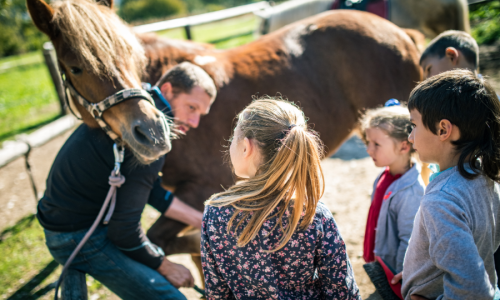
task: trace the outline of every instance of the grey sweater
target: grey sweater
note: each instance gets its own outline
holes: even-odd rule
[[[400,178],[395,181],[387,188],[386,193],[387,198],[383,202],[378,219],[375,244],[375,255],[380,256],[384,261],[387,264],[398,273],[402,271],[404,258],[413,227],[415,216],[417,212],[424,192],[425,186],[420,175],[420,166],[414,163],[413,167],[409,170]],[[380,178],[383,173],[377,178],[374,184],[374,192]]]
[[[414,228],[404,260],[402,293],[405,299],[410,299],[410,295],[415,294],[432,299],[493,299],[497,279],[495,269],[493,254],[500,244],[500,228],[496,225],[500,220],[500,185],[484,176],[479,176],[473,180],[467,180],[459,174],[457,166],[439,174],[428,186],[415,219]]]

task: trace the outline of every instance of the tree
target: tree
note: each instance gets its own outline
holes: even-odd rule
[[[186,9],[184,3],[180,0],[130,0],[122,2],[119,14],[124,20],[129,22],[143,20],[164,18],[173,15],[179,14],[185,12]]]
[[[0,57],[41,49],[42,45],[48,39],[40,32],[39,32],[32,22],[28,13],[25,0],[0,0]]]

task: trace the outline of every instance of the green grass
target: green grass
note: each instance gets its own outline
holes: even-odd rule
[[[34,215],[31,215],[21,220],[15,225],[4,230],[0,235],[0,299],[5,299],[11,296],[17,292],[15,299],[21,299],[25,300],[36,299],[48,300],[53,298],[53,287],[46,287],[57,280],[62,269],[59,265],[54,271],[53,268],[48,271],[49,275],[41,281],[31,280],[39,273],[53,260],[45,244],[45,240],[43,229]],[[89,276],[87,276],[88,293],[96,299],[107,299],[112,293],[100,283]],[[142,223],[144,228],[149,228],[157,218],[158,214],[152,207],[147,206],[143,214]],[[29,288],[25,286],[32,283]],[[24,290],[26,294],[20,295]],[[41,297],[33,297],[34,294]]]
[[[32,128],[37,125],[42,124],[57,117],[60,112],[60,107],[53,84],[46,66],[40,63],[28,66],[16,68],[8,72],[0,73],[0,140],[5,139],[11,136]]]
[[[207,43],[222,40],[214,44],[218,49],[224,49],[238,46],[249,42],[253,40],[253,32],[257,25],[258,19],[253,15],[246,15],[244,16],[217,22],[191,27],[191,34],[194,41],[203,42]],[[158,35],[168,38],[177,39],[186,39],[184,28],[177,28],[175,29],[159,32]],[[235,37],[227,40],[224,40],[228,37]],[[243,37],[236,37],[235,36],[243,35]]]
[[[0,70],[4,68],[9,65],[16,65],[28,63],[39,63],[43,62],[43,56],[41,51],[37,52],[33,52],[14,56],[11,56],[0,58]]]

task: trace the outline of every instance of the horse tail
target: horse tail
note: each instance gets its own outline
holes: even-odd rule
[[[426,42],[424,34],[417,30],[413,29],[406,28],[402,28],[402,29],[410,38],[416,46],[419,52],[419,53],[423,53],[426,47]]]
[[[468,2],[467,0],[466,0],[458,0],[457,3],[457,30],[466,31],[464,32],[470,33],[469,11]]]

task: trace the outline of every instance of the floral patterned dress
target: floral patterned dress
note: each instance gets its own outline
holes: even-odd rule
[[[331,212],[320,202],[317,207],[315,216],[311,225],[304,232],[298,229],[284,247],[276,252],[268,253],[263,251],[273,249],[279,244],[282,232],[278,227],[272,231],[277,219],[267,220],[256,237],[244,247],[237,247],[237,237],[233,231],[227,234],[227,225],[234,212],[233,206],[218,207],[206,206],[202,226],[201,255],[206,287],[207,299],[214,299],[361,299],[350,262],[346,252],[345,244],[341,237]]]

